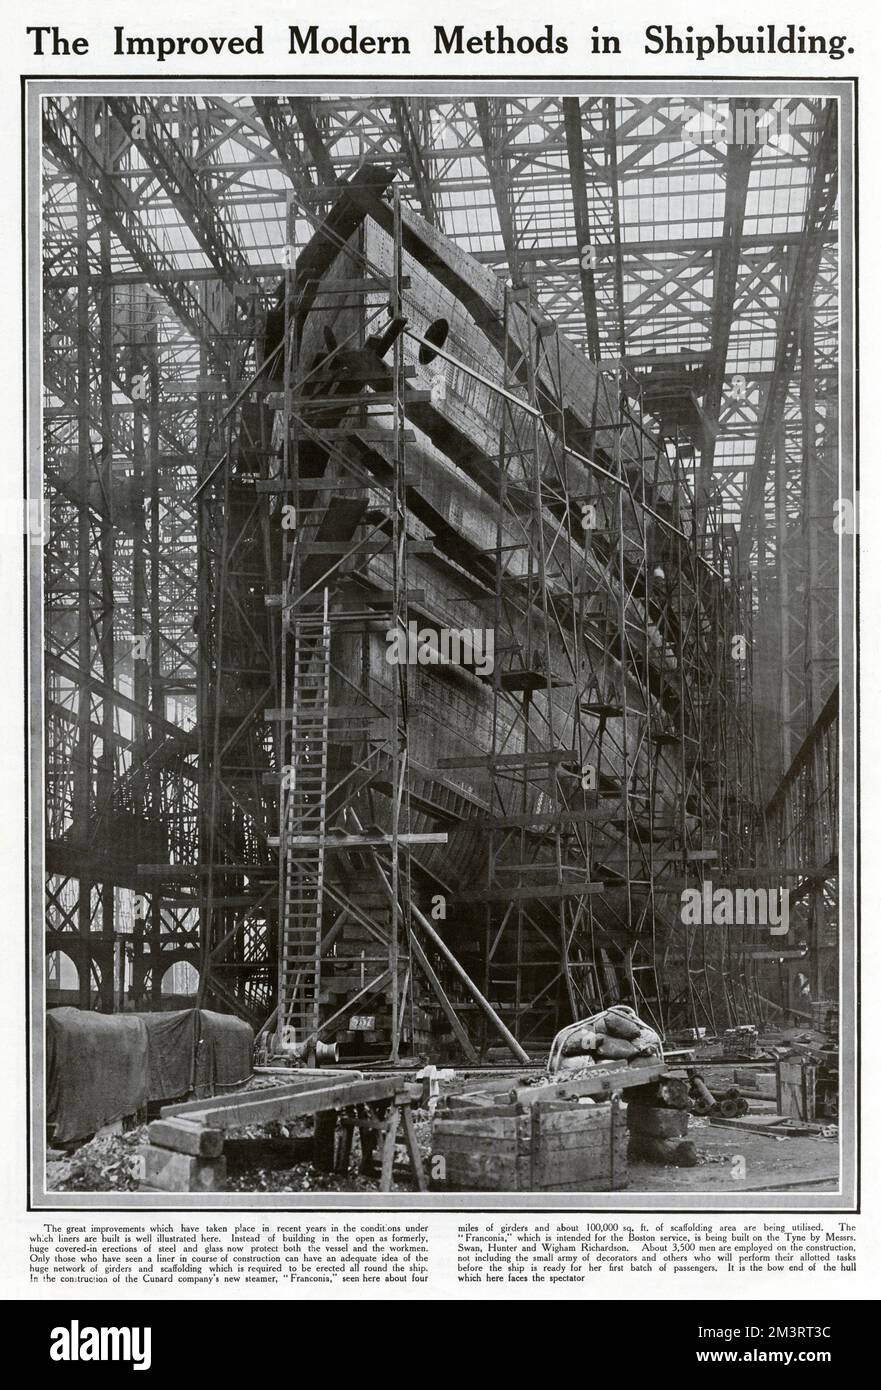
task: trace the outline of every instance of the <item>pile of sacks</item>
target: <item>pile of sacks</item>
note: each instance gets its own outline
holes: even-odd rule
[[[616,1060],[629,1062],[637,1058],[650,1057],[662,1058],[662,1043],[659,1035],[639,1018],[630,1006],[617,1004],[589,1018],[571,1025],[555,1038],[549,1061],[549,1072],[579,1069],[596,1062]]]

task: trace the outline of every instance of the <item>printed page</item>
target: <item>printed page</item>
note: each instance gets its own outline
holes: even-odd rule
[[[860,840],[871,920],[874,804],[859,798],[858,768],[875,764],[877,561],[865,543],[879,504],[872,472],[859,499],[857,437],[875,451],[877,25],[855,5],[660,9],[456,5],[428,15],[397,4],[291,8],[155,4],[143,13],[93,1],[10,18],[2,100],[11,156],[3,219],[12,274],[3,384],[10,441],[3,482],[5,867],[3,1291],[37,1318],[42,1360],[167,1368],[187,1301],[235,1302],[246,1332],[265,1299],[625,1300],[675,1333],[680,1361],[848,1364],[844,1304],[874,1298],[878,1271],[877,1044],[870,1006],[879,986],[876,934],[860,930]]]

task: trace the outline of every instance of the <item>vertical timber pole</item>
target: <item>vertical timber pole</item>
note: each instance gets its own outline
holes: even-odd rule
[[[402,801],[407,774],[407,664],[398,662],[392,671],[392,764],[391,883],[392,894],[388,960],[391,974],[391,1062],[398,1060],[400,1040],[399,954],[402,932],[400,842]],[[393,408],[394,438],[392,543],[393,547],[393,626],[397,632],[406,628],[406,530],[404,372],[404,334],[397,334],[393,353]],[[402,313],[403,258],[400,189],[394,189],[393,218],[393,271],[391,279],[390,316],[394,319]]]
[[[88,213],[87,196],[82,184],[78,182],[76,197],[77,247],[76,259],[77,273],[76,323],[77,329],[76,367],[78,412],[77,419],[77,478],[80,501],[77,516],[77,664],[84,677],[91,671],[90,597],[91,545],[90,513],[87,501],[91,474],[90,407],[91,395],[91,369],[89,345],[89,306]],[[79,1007],[87,1011],[91,1006],[91,914],[92,876],[89,864],[91,798],[91,699],[85,678],[78,688],[77,737],[74,771],[74,834],[79,844],[77,923],[80,941],[77,962],[79,977]],[[77,115],[80,141],[87,140],[90,98],[82,96]]]
[[[108,691],[115,687],[114,614],[115,604],[113,578],[114,555],[113,476],[113,295],[111,280],[110,231],[103,218],[98,236],[101,273],[98,308],[100,417],[100,483],[103,506],[100,546],[101,562],[101,672],[103,682]],[[105,879],[102,889],[102,929],[105,963],[101,979],[101,1008],[113,1012],[124,991],[125,957],[122,953],[122,979],[119,992],[116,987],[119,970],[115,929],[115,886]],[[102,704],[102,749],[97,786],[98,805],[105,816],[110,817],[114,789],[116,752],[113,701],[105,695]],[[106,168],[110,157],[109,118],[105,104],[102,120],[102,159]]]

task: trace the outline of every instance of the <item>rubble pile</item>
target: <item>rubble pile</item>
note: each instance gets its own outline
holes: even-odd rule
[[[226,1189],[230,1191],[292,1192],[299,1191],[338,1191],[369,1192],[381,1190],[379,1174],[365,1175],[360,1172],[360,1149],[356,1140],[346,1173],[325,1171],[310,1161],[260,1161],[265,1154],[258,1141],[282,1140],[287,1126],[250,1127],[236,1133],[250,1140],[251,1158],[245,1157],[245,1145],[239,1161],[229,1141],[225,1149],[230,1160]],[[431,1150],[431,1121],[427,1111],[414,1111],[413,1118],[417,1141],[424,1163],[428,1160]],[[405,1180],[392,1182],[392,1191],[412,1191],[413,1185],[408,1172]],[[291,1148],[301,1138],[290,1129]],[[271,1128],[282,1132],[269,1135],[264,1132]]]
[[[125,1133],[96,1137],[82,1145],[71,1154],[54,1161],[47,1162],[47,1189],[55,1191],[82,1191],[91,1192],[138,1191],[136,1149],[146,1138],[146,1126],[138,1126]]]

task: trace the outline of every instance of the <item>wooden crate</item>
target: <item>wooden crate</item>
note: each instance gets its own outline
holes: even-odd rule
[[[440,1156],[444,1162],[443,1187],[462,1190],[596,1192],[622,1189],[627,1183],[627,1125],[616,1100],[601,1105],[581,1105],[574,1101],[542,1103],[529,1106],[480,1106],[448,1112],[438,1109],[433,1126],[432,1159]]]

